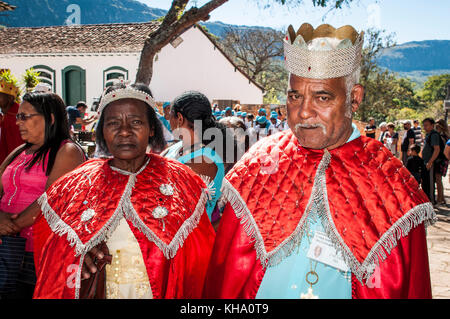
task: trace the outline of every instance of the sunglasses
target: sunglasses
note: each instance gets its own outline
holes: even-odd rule
[[[28,114],[28,115],[24,113],[20,113],[16,114],[16,120],[21,121],[25,121],[33,117],[33,116],[42,115],[38,113],[32,114]]]

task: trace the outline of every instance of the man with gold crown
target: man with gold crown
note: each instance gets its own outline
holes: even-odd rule
[[[12,151],[24,143],[21,137],[18,126],[16,124],[16,117],[19,107],[18,101],[19,93],[19,89],[17,85],[17,81],[13,76],[10,71],[2,71],[0,74],[0,107],[3,114],[3,118],[1,122],[0,151],[0,165]]]
[[[306,299],[327,298],[336,299],[385,298],[431,298],[431,289],[425,227],[435,220],[434,210],[418,184],[403,165],[379,142],[361,135],[352,121],[352,113],[356,111],[363,99],[364,89],[358,82],[364,33],[358,34],[352,26],[346,26],[336,29],[326,24],[315,29],[309,24],[303,24],[296,33],[291,25],[284,41],[286,67],[290,74],[287,101],[287,116],[290,129],[261,140],[250,149],[227,175],[224,182],[222,202],[225,206],[207,276],[204,294],[206,298],[302,298]]]

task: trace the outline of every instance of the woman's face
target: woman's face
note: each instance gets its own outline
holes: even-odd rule
[[[123,160],[132,160],[145,155],[149,142],[149,138],[153,136],[155,132],[151,128],[147,116],[147,107],[145,103],[134,99],[123,99],[111,103],[104,111],[104,122],[103,133],[108,150],[115,158]]]
[[[26,142],[40,147],[44,144],[45,138],[45,119],[43,115],[38,113],[33,105],[25,101],[19,106],[18,113],[19,118],[24,116],[24,118],[16,120],[16,124],[18,125],[20,134],[22,139]]]

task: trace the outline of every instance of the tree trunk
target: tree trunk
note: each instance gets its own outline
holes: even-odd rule
[[[169,11],[161,25],[156,31],[149,35],[148,39],[145,42],[141,55],[138,70],[136,77],[136,82],[142,83],[149,86],[153,73],[153,64],[156,53],[187,29],[191,27],[199,21],[205,21],[209,19],[209,13],[229,0],[211,0],[200,8],[193,7],[189,10],[179,17],[185,6],[190,1],[184,0],[174,0]]]

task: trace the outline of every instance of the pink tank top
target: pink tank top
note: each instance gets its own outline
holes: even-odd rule
[[[45,174],[47,168],[48,158],[48,152],[45,158],[44,169],[41,162],[38,162],[28,170],[26,168],[28,163],[32,160],[33,154],[26,154],[26,151],[24,151],[14,159],[11,164],[6,167],[1,179],[4,193],[0,203],[0,210],[4,212],[13,214],[20,213],[37,199],[45,192],[45,188],[48,178]],[[20,235],[27,239],[25,251],[29,252],[33,252],[33,235],[31,226],[22,230]],[[68,142],[64,141],[61,146]]]

